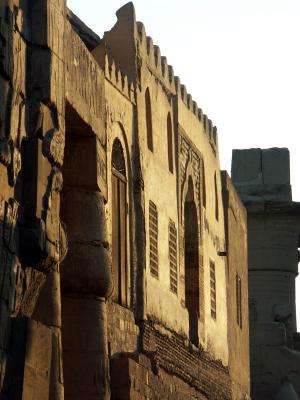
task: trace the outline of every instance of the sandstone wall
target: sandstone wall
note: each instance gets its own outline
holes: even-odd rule
[[[226,171],[222,171],[222,185],[225,223],[226,229],[226,247],[227,257],[226,276],[227,274],[228,307],[227,311],[229,328],[228,331],[229,357],[229,370],[232,381],[233,393],[233,399],[239,399],[246,395],[250,399],[250,371],[249,348],[248,289],[247,237],[247,217],[246,210],[241,201]]]
[[[292,202],[289,169],[289,149],[272,148],[263,149],[233,150],[233,156],[232,173],[233,181],[247,209],[248,217],[248,247],[249,293],[250,345],[251,389],[251,395],[254,400],[273,398],[280,394],[295,396],[294,390],[299,394],[299,354],[294,339],[296,334],[295,279],[298,273],[298,252],[300,223],[299,216],[299,203]]]
[[[216,128],[188,94],[159,50],[146,35],[143,25],[136,22],[133,5],[129,3],[117,12],[118,22],[101,40],[68,11],[64,0],[38,0],[27,6],[26,2],[7,0],[0,5],[0,97],[0,304],[1,308],[0,339],[0,397],[10,399],[94,399],[123,398],[159,398],[232,399],[232,387],[228,357],[228,343],[225,232]],[[116,216],[122,213],[122,234],[114,232]],[[153,273],[153,228],[156,228],[156,269]],[[157,227],[150,218],[150,203],[157,214]],[[245,376],[235,375],[242,387]],[[115,270],[116,253],[122,261]],[[123,203],[114,209],[117,196]],[[122,271],[119,288],[116,273]],[[117,178],[118,190],[112,189]],[[117,240],[122,244],[115,252]],[[242,217],[236,228],[243,226]]]

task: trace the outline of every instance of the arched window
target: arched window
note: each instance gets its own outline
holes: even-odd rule
[[[168,162],[169,170],[172,174],[173,172],[173,134],[171,117],[170,113],[168,113],[167,122],[167,135],[168,153]]]
[[[218,195],[217,180],[217,176],[215,171],[214,177],[214,181],[215,197],[215,217],[218,222],[219,219],[219,212],[218,199]]]
[[[113,300],[126,307],[127,303],[127,237],[126,214],[126,199],[127,187],[126,168],[123,150],[121,143],[118,138],[114,140],[112,151],[112,271],[114,286]]]
[[[149,88],[147,88],[145,94],[145,104],[146,116],[147,136],[147,143],[149,150],[151,150],[153,153],[153,140],[152,121],[151,101],[150,95]]]

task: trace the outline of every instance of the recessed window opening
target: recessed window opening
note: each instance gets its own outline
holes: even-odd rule
[[[152,120],[151,100],[149,89],[150,88],[147,88],[145,94],[145,105],[146,119],[147,139],[147,145],[149,150],[153,152],[153,139]]]
[[[217,175],[215,171],[214,178],[214,182],[215,198],[215,217],[218,222],[219,219],[219,211],[218,198],[218,194],[217,179]]]
[[[203,207],[206,208],[206,186],[205,169],[205,165],[203,160],[203,178],[202,195],[202,199]]]
[[[114,284],[113,300],[125,307],[127,303],[127,226],[126,209],[127,185],[125,159],[122,146],[119,139],[114,140],[112,152],[112,234],[112,272]]]
[[[168,151],[168,162],[169,170],[172,174],[173,172],[173,131],[172,126],[171,115],[172,114],[168,113],[167,122],[167,133]]]
[[[236,276],[236,306],[237,322],[238,326],[242,329],[242,296],[241,279],[239,275],[237,273]]]
[[[185,248],[184,246],[185,254],[185,301],[189,316],[189,335],[191,342],[198,347],[199,342],[198,331],[198,323],[200,306],[199,301],[200,282],[199,281],[199,249],[198,226],[198,221],[196,205],[194,199],[194,189],[192,180],[190,176],[188,183],[188,189],[184,205],[184,230]]]

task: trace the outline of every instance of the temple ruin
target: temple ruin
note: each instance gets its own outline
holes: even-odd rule
[[[142,23],[136,21],[134,6],[131,2],[117,10],[117,23],[100,38],[66,7],[66,0],[1,0],[0,8],[0,398],[4,400],[144,400],[149,399],[250,400],[247,243],[247,212],[228,174],[220,171],[217,129],[193,99],[146,32]],[[295,322],[292,317],[289,327],[277,321],[279,330],[296,348]],[[296,257],[288,269],[291,283],[296,273]],[[280,308],[271,315],[282,317],[285,312]],[[250,290],[256,277],[250,272]],[[250,318],[254,314],[250,303]]]
[[[239,194],[247,209],[248,221],[248,248],[249,294],[250,342],[251,368],[251,399],[256,400],[272,399],[277,400],[298,399],[296,392],[300,396],[300,343],[296,320],[295,289],[295,279],[298,274],[300,218],[300,203],[292,201],[290,181],[290,162],[288,149],[282,148],[234,150],[232,160],[232,179]]]

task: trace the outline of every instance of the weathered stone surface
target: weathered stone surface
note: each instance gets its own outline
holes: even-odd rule
[[[141,24],[136,22],[134,4],[128,3],[117,12],[117,23],[101,40],[75,16],[66,10],[66,0],[36,0],[32,3],[16,0],[0,1],[0,399],[49,400],[163,399],[236,400],[249,395],[248,378],[246,309],[242,319],[243,331],[234,320],[234,276],[227,276],[226,268],[243,274],[243,308],[246,303],[245,247],[245,218],[237,196],[228,182],[229,203],[223,202],[218,150],[217,130],[182,85]],[[273,311],[275,320],[285,318],[281,301]],[[156,242],[153,246],[153,216],[150,212],[150,203],[156,217]],[[238,361],[237,350],[229,356],[235,338],[242,360]],[[156,276],[151,271],[154,246],[156,250]],[[238,237],[241,245],[233,244]],[[265,168],[268,176],[268,159]]]
[[[248,176],[239,177],[238,170],[243,163],[243,155],[253,154],[253,149],[237,151],[232,167],[233,176],[236,188],[245,204],[248,212],[248,252],[249,274],[250,336],[251,362],[251,397],[255,400],[296,397],[300,394],[299,379],[300,372],[299,365],[300,354],[297,350],[296,332],[295,279],[298,273],[298,254],[300,221],[299,216],[299,203],[292,202],[291,195],[289,167],[289,149],[270,148],[272,149],[254,150],[261,153],[261,164],[260,168],[262,179],[260,184],[250,181]],[[280,383],[287,377],[292,381],[288,384]],[[252,172],[251,165],[247,165],[246,170]]]
[[[263,180],[264,184],[289,185],[290,183],[290,163],[289,150],[285,148],[274,148],[270,149],[262,149],[262,168]]]
[[[233,181],[236,186],[243,201],[247,204],[252,204],[269,201],[276,202],[286,202],[291,201],[290,172],[289,171],[289,153],[288,149],[282,148],[273,148],[269,149],[259,149],[233,150],[232,155],[232,168],[231,172]]]
[[[226,236],[227,269],[228,303],[227,310],[230,327],[228,332],[229,354],[229,371],[232,382],[233,399],[239,399],[245,397],[250,391],[250,379],[249,372],[250,368],[249,351],[249,327],[248,304],[248,291],[247,234],[247,218],[246,211],[226,171],[222,171],[222,190]],[[240,284],[240,289],[236,286]],[[240,299],[237,304],[238,296]]]
[[[256,323],[251,323],[251,331],[250,333],[253,338],[251,344],[254,345],[281,346],[285,346],[287,342],[286,333],[286,329],[284,325],[280,323],[274,322],[260,322]]]
[[[29,319],[27,330],[27,342],[25,359],[24,374],[23,393],[22,400],[37,400],[41,399],[50,400],[49,395],[49,378],[51,366],[52,338],[52,333],[49,328],[39,323]]]
[[[244,183],[249,182],[249,183],[258,185],[263,183],[263,179],[261,167],[262,159],[262,154],[261,149],[257,148],[256,149],[242,150],[232,150],[232,163],[231,176],[234,183]]]

